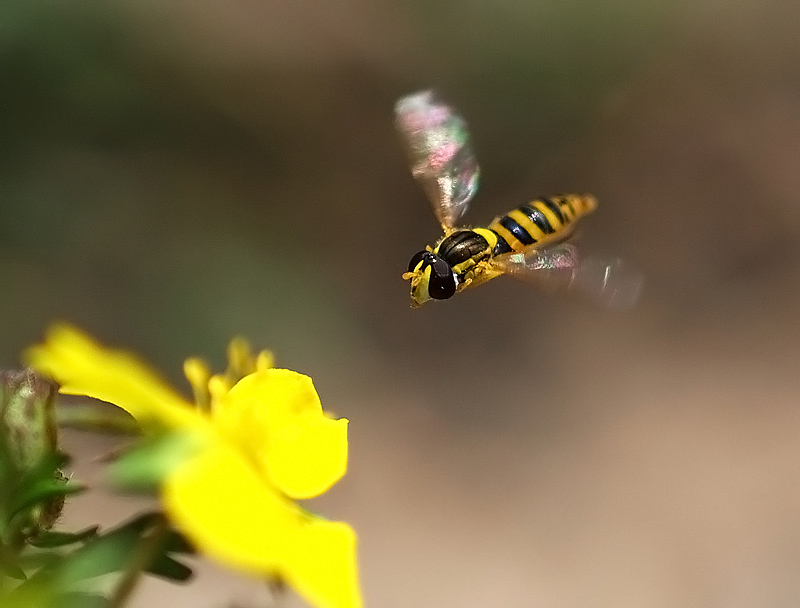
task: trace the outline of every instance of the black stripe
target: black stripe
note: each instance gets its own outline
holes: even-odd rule
[[[505,216],[498,222],[508,230],[524,245],[530,245],[536,242],[534,238],[519,224],[509,216]]]
[[[564,197],[562,200],[569,208],[572,214],[573,218],[577,217],[578,213],[576,208],[572,203],[572,197]]]
[[[519,210],[523,213],[538,227],[546,234],[551,234],[555,232],[544,214],[540,211],[529,204],[519,207]]]
[[[495,231],[491,231],[496,235],[497,239],[497,243],[493,250],[493,255],[499,255],[505,253],[511,252],[512,248],[508,244],[504,237]]]
[[[565,224],[566,222],[559,206],[553,199],[547,198],[542,197],[542,198],[537,199],[545,204],[556,216],[562,224]]]

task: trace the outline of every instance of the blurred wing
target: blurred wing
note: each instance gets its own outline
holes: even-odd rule
[[[466,211],[478,187],[479,168],[470,146],[468,129],[465,120],[450,107],[437,100],[432,91],[424,91],[399,99],[395,106],[396,127],[404,142],[408,152],[412,174],[419,181],[430,201],[437,218],[444,227],[451,228]]]
[[[621,310],[633,308],[638,301],[643,286],[643,276],[639,270],[623,260],[614,257],[584,256],[577,247],[568,243],[563,243],[524,253],[511,253],[495,258],[494,263],[510,276],[535,282],[546,288],[557,290],[574,290],[607,307]]]

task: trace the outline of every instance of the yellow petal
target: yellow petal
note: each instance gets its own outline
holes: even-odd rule
[[[311,604],[320,608],[360,608],[361,600],[357,579],[355,532],[346,523],[327,521],[312,515],[290,502],[262,479],[233,447],[219,443],[207,449],[179,468],[167,479],[163,488],[163,500],[167,514],[173,522],[204,554],[218,562],[247,573],[278,578],[287,582]]]
[[[213,413],[215,425],[221,433],[247,453],[277,487],[291,498],[309,498],[321,494],[342,477],[346,470],[348,446],[347,441],[347,419],[334,420],[324,415],[319,399],[310,378],[292,371],[272,368],[256,372],[242,379],[228,393]]]
[[[82,395],[113,403],[125,410],[141,422],[154,423],[171,428],[194,426],[204,423],[198,413],[153,370],[133,356],[123,351],[104,348],[72,325],[58,324],[50,328],[43,343],[28,349],[24,355],[25,362],[35,370],[54,379],[61,385],[60,392],[67,394]]]
[[[347,437],[348,421],[344,419],[331,419],[324,416],[309,416],[307,420],[302,420],[296,424],[287,425],[276,431],[272,437],[272,442],[267,453],[267,470],[272,482],[290,497],[297,499],[311,498],[324,492],[344,475],[346,471],[348,452],[348,442]]]

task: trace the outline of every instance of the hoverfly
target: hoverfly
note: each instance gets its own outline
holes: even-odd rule
[[[395,105],[396,127],[407,148],[412,173],[424,190],[445,233],[437,243],[414,255],[403,278],[411,281],[412,308],[432,299],[445,300],[459,292],[505,274],[518,278],[531,280],[546,287],[577,290],[606,306],[629,309],[637,302],[642,282],[641,274],[617,258],[586,257],[575,245],[565,242],[579,220],[597,207],[597,200],[589,194],[569,194],[535,199],[494,220],[487,228],[456,227],[456,223],[466,211],[478,188],[479,167],[471,148],[466,122],[453,108],[439,101],[431,91],[423,91],[400,99]]]

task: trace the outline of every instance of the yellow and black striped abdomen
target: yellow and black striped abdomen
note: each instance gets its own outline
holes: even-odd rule
[[[493,221],[489,228],[500,237],[495,252],[497,254],[508,251],[522,252],[532,246],[560,240],[567,236],[578,219],[594,210],[597,204],[596,199],[590,195],[567,194],[556,196],[536,199]]]

